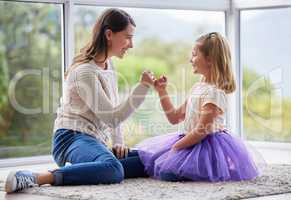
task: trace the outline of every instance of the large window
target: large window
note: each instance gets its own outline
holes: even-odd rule
[[[134,19],[137,25],[134,40],[134,48],[122,60],[114,59],[115,64],[119,75],[119,90],[122,97],[121,102],[128,95],[128,89],[138,82],[141,72],[145,69],[152,70],[157,76],[164,74],[168,76],[170,93],[175,104],[179,105],[183,103],[192,84],[198,80],[198,76],[193,75],[189,61],[192,48],[198,36],[208,32],[217,31],[225,35],[225,17],[224,12],[200,11],[161,9],[122,8],[128,12]],[[178,126],[170,125],[166,119],[159,105],[159,99],[155,92],[153,92],[147,96],[146,100],[134,115],[127,120],[123,127],[127,145],[132,146],[142,139],[148,137],[174,131],[182,127],[183,123]],[[89,39],[94,24],[97,18],[105,8],[104,7],[82,6],[76,6],[74,11],[75,21],[75,52],[78,52],[82,46],[84,46]]]
[[[54,114],[59,100],[61,87],[62,53],[61,37],[62,35],[61,19],[62,5],[55,4],[35,3],[27,3],[4,1],[0,1],[0,158],[28,156],[46,154],[50,154],[50,144],[53,126]]]
[[[291,142],[291,115],[290,111],[291,107],[291,88],[290,90],[291,81],[290,77],[291,71],[291,30],[290,26],[291,8],[281,8],[279,9],[249,10],[241,11],[241,62],[243,69],[243,94],[244,98],[243,105],[243,113],[244,133],[247,139],[251,140]]]

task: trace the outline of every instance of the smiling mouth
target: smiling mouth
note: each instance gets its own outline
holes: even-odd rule
[[[122,54],[126,54],[127,53],[127,49],[123,49],[125,50],[122,50]]]

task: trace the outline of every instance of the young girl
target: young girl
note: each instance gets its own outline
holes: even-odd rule
[[[192,52],[191,62],[194,73],[202,74],[202,80],[192,87],[190,96],[184,104],[177,109],[174,108],[166,91],[167,79],[163,76],[155,82],[155,88],[159,95],[161,104],[169,122],[174,125],[184,120],[185,131],[150,138],[137,145],[139,156],[145,166],[146,172],[151,176],[158,179],[169,181],[179,181],[184,180],[217,182],[218,181],[234,181],[249,180],[258,176],[258,170],[255,164],[242,141],[238,138],[235,138],[225,127],[225,116],[227,109],[227,95],[235,90],[235,83],[231,67],[231,58],[229,46],[226,40],[218,33],[215,32],[204,35],[197,40]]]

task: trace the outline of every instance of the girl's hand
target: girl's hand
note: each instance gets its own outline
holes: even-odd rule
[[[171,152],[175,152],[179,150],[176,146],[176,142],[171,148]]]
[[[154,82],[154,86],[157,92],[160,92],[166,89],[167,84],[167,80],[166,76],[160,76],[160,78],[155,80]]]
[[[141,78],[140,82],[145,85],[149,87],[154,85],[154,83],[156,79],[154,76],[154,74],[150,71],[144,71],[141,76]]]
[[[181,148],[177,147],[179,146],[179,141],[186,136],[183,132],[182,134],[179,134],[179,140],[175,142],[176,143],[172,145],[171,150],[172,151],[174,152],[179,150]]]
[[[121,145],[115,145],[114,147],[113,145],[112,151],[115,156],[119,159],[121,159],[127,157],[129,150],[129,148],[125,146]]]

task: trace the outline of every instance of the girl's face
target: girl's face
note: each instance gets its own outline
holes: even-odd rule
[[[209,61],[203,54],[199,49],[199,43],[197,43],[194,47],[192,51],[192,54],[190,62],[192,65],[194,74],[195,73],[201,74],[206,77],[207,77],[209,73],[210,62]]]
[[[125,30],[119,32],[113,33],[110,29],[107,33],[106,31],[106,35],[108,42],[109,49],[108,56],[115,56],[121,58],[126,54],[128,49],[133,47],[133,41],[132,41],[134,33],[135,28],[133,25],[129,24]]]

